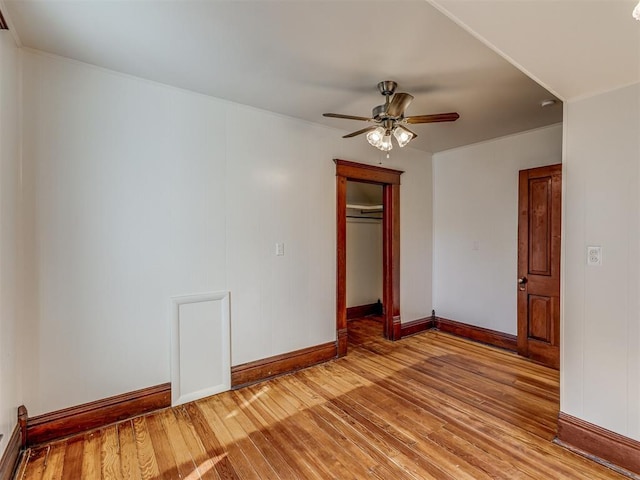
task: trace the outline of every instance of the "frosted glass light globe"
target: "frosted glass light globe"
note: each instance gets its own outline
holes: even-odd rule
[[[379,145],[378,148],[383,151],[390,151],[393,147],[391,140],[391,136],[389,135],[385,135]]]
[[[366,136],[367,139],[370,144],[375,147],[379,147],[380,143],[382,140],[385,132],[383,128],[379,127],[374,130],[368,133]]]

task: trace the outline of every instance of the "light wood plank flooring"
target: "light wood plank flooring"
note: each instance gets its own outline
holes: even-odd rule
[[[505,352],[432,331],[394,342],[382,340],[380,323],[367,319],[349,323],[350,349],[345,358],[256,385],[142,417],[31,450],[19,473],[18,479],[303,479],[490,479],[624,479],[621,475],[553,444],[558,410],[558,373]]]

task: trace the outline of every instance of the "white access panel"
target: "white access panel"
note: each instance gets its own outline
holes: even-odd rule
[[[172,406],[178,405],[229,390],[231,381],[229,297],[229,291],[177,297],[172,297],[171,361]]]

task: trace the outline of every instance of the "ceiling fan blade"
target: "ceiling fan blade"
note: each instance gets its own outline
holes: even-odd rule
[[[398,117],[402,116],[405,110],[414,98],[412,95],[405,93],[395,93],[387,109],[387,115],[394,117]]]
[[[365,117],[348,115],[333,113],[324,113],[323,116],[326,117],[335,118],[346,119],[364,121],[373,121],[373,119]]]
[[[366,128],[365,128],[351,133],[343,136],[342,138],[350,138],[376,129],[378,127],[376,126],[371,126]]]
[[[410,124],[430,123],[443,122],[451,122],[456,120],[459,118],[459,114],[456,112],[449,112],[451,113],[446,113],[426,115],[422,115],[406,117],[405,121]]]

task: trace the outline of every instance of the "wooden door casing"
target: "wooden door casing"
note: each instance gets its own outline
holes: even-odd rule
[[[343,160],[335,159],[336,169],[336,243],[336,320],[338,356],[344,356],[347,352],[346,284],[346,184],[348,180],[381,185],[383,189],[383,328],[385,339],[396,340],[401,337],[400,301],[400,177],[403,171]]]
[[[559,368],[560,350],[560,259],[561,237],[561,185],[562,165],[553,165],[520,171],[519,178],[518,264],[518,353],[557,369]]]

